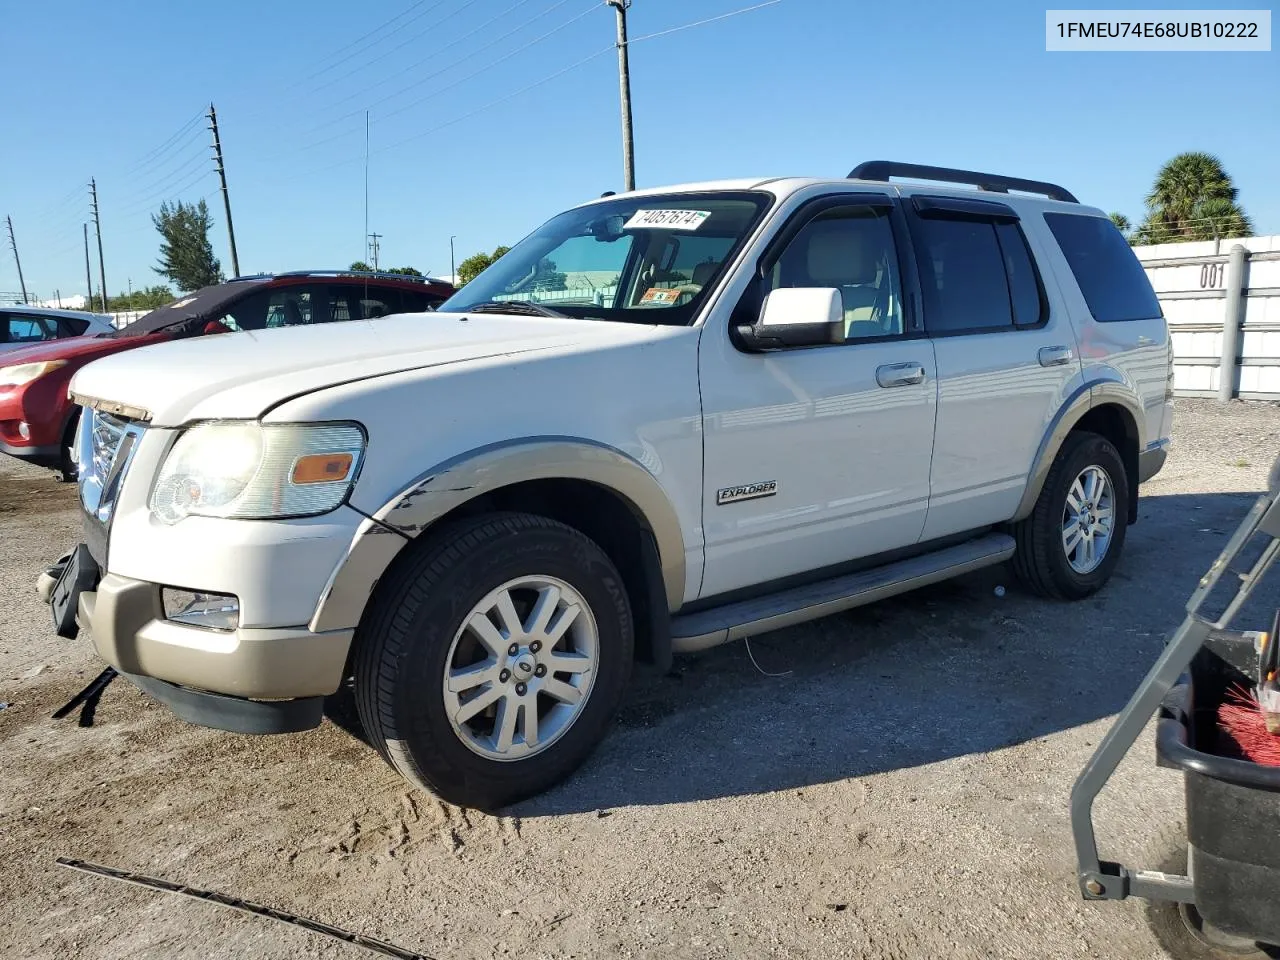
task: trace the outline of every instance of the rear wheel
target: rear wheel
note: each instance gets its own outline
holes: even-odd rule
[[[1108,581],[1121,554],[1126,533],[1129,504],[1128,478],[1120,454],[1109,440],[1097,434],[1082,431],[1070,434],[1053,462],[1032,513],[1014,527],[1017,546],[1013,564],[1021,581],[1040,595],[1061,599],[1080,599],[1097,591]]]
[[[416,552],[378,592],[356,639],[355,694],[362,726],[384,758],[409,781],[459,805],[491,810],[543,791],[572,772],[600,741],[623,695],[630,670],[634,645],[631,613],[622,580],[603,549],[578,531],[549,519],[525,514],[497,514],[457,521],[416,547]]]

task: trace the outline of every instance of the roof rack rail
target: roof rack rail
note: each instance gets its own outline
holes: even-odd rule
[[[423,283],[445,283],[449,282],[429,275],[416,276],[408,274],[394,273],[383,271],[363,271],[347,269],[312,269],[287,271],[267,275],[276,277],[295,276],[336,276],[386,279],[400,281]]]
[[[891,177],[902,177],[971,185],[988,192],[1008,193],[1010,189],[1044,195],[1051,199],[1074,203],[1079,202],[1075,196],[1063,187],[1052,183],[958,169],[892,161],[877,160],[864,162],[855,167],[848,175],[848,179],[888,182]]]

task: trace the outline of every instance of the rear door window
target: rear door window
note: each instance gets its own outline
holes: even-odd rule
[[[992,221],[961,219],[919,219],[920,232],[924,241],[919,262],[925,307],[925,323],[930,334],[959,333],[1013,327],[1014,320],[1003,254]]]
[[[55,319],[13,313],[8,315],[6,343],[36,343],[58,339],[58,327]]]
[[[1081,214],[1045,213],[1045,218],[1063,253],[1093,317],[1097,322],[1118,322],[1160,318],[1162,310],[1148,278],[1129,244],[1109,219]]]

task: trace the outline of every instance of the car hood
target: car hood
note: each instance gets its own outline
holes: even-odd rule
[[[87,335],[42,343],[0,353],[0,366],[6,366],[55,360],[77,360],[86,362],[90,359],[140,347],[150,343],[156,343],[168,338],[162,335],[136,338],[118,338]]]
[[[156,426],[177,426],[193,420],[221,418],[257,418],[284,400],[332,386],[400,372],[589,343],[597,345],[635,340],[650,335],[652,328],[620,323],[520,316],[431,313],[384,317],[379,319],[213,335],[152,345],[92,362],[76,373],[69,387],[79,400],[105,401],[145,413]]]

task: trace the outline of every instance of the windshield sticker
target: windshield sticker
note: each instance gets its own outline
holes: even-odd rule
[[[664,288],[649,288],[642,296],[639,303],[658,306],[670,306],[676,303],[682,294],[683,290]]]
[[[676,230],[697,231],[710,215],[711,211],[687,210],[668,210],[655,209],[651,210],[639,210],[624,224],[624,229],[651,228],[662,228]]]

